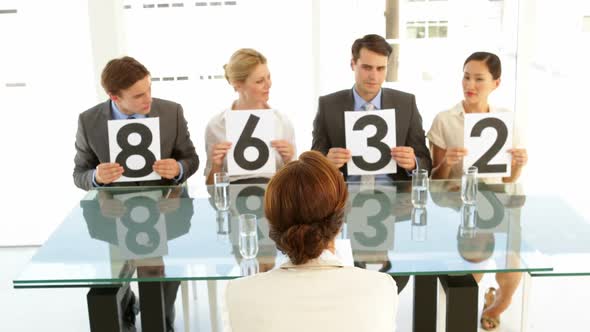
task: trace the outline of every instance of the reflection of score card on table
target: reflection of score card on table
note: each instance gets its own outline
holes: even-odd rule
[[[116,195],[112,198],[122,201],[125,207],[125,214],[117,219],[117,238],[122,257],[128,259],[133,259],[163,256],[168,253],[165,217],[160,211],[159,206],[159,201],[162,196],[160,191],[145,192]]]
[[[376,186],[374,190],[368,190],[360,191],[360,185],[349,184],[349,189],[350,209],[347,214],[346,218],[348,238],[350,238],[353,251],[357,250],[368,251],[384,251],[393,249],[395,220],[395,216],[392,215],[393,201],[396,195],[396,191],[395,187],[388,187]]]

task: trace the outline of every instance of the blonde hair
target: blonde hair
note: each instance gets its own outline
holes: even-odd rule
[[[228,82],[233,85],[234,82],[244,82],[247,78],[254,70],[258,65],[267,63],[266,57],[256,50],[248,48],[242,48],[233,53],[228,63],[223,66],[225,73],[225,77]]]

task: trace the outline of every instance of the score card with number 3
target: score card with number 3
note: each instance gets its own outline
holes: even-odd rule
[[[354,111],[344,112],[345,120],[345,132],[346,146],[351,152],[352,157],[347,164],[349,175],[382,174],[397,173],[397,166],[395,162],[391,157],[391,148],[397,145],[396,144],[395,109],[385,109],[387,110],[367,111]]]

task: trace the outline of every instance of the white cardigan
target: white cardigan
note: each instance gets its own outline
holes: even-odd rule
[[[305,264],[297,266],[288,261],[278,269],[248,277],[232,280],[228,283],[225,295],[224,331],[241,332],[254,331],[258,332],[275,331],[289,332],[364,331],[395,331],[398,301],[397,286],[391,276],[383,273],[352,267],[345,267],[338,258],[326,249],[320,257]]]

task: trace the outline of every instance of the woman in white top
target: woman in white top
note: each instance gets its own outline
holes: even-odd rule
[[[465,60],[463,69],[464,73],[462,83],[463,87],[464,99],[452,109],[439,113],[435,118],[431,128],[427,135],[430,142],[433,162],[432,179],[439,179],[460,178],[462,173],[462,160],[469,152],[463,147],[464,113],[477,113],[500,112],[508,110],[494,108],[488,104],[488,96],[500,85],[501,69],[501,62],[497,55],[486,52],[475,52]],[[521,273],[496,273],[496,280],[499,286],[497,290],[493,287],[489,288],[484,297],[484,309],[481,316],[481,325],[484,330],[496,330],[500,323],[500,315],[510,304],[512,296],[519,284],[521,277]],[[514,148],[509,150],[512,155],[512,161],[511,176],[500,179],[487,179],[487,182],[515,182],[519,177],[523,167],[528,161],[526,148]],[[473,274],[475,280],[479,283],[484,274]],[[515,139],[515,146],[519,146],[518,139]]]
[[[475,52],[464,61],[464,74],[462,83],[463,87],[464,99],[451,109],[437,114],[427,135],[430,142],[433,160],[432,179],[439,179],[460,178],[462,173],[462,159],[469,152],[463,147],[464,113],[486,113],[505,112],[509,110],[494,107],[488,104],[488,96],[500,85],[501,67],[500,59],[494,54],[486,52]],[[512,155],[512,172],[510,176],[501,179],[502,182],[515,182],[519,177],[524,166],[528,159],[526,149],[520,148],[519,135],[515,132],[514,139],[514,146],[519,147],[508,150]],[[500,178],[496,181],[490,180],[485,182],[500,182]]]
[[[289,257],[289,261],[276,269],[248,277],[232,280],[228,283],[224,301],[229,312],[224,316],[226,331],[241,332],[254,331],[258,332],[291,331],[321,332],[330,331],[349,332],[394,331],[398,301],[397,288],[394,280],[387,274],[344,265],[335,252],[335,239],[342,226],[348,196],[347,187],[340,172],[327,158],[317,151],[310,151],[302,154],[299,159],[286,165],[273,176],[266,190],[264,207],[270,230],[270,236],[276,243],[277,247]]]
[[[227,171],[226,156],[233,143],[226,140],[225,115],[227,111],[271,109],[268,103],[270,90],[272,83],[266,59],[261,53],[252,49],[239,49],[231,57],[229,62],[224,67],[226,79],[238,94],[238,99],[233,102],[230,108],[215,115],[209,122],[206,128],[205,137],[207,160],[204,172],[206,179],[206,184],[213,184],[213,173]],[[295,137],[292,125],[286,116],[274,109],[275,121],[275,134],[278,139],[271,141],[271,146],[275,149],[277,156],[277,170],[295,157]],[[254,180],[262,178],[264,183],[273,174],[253,174],[255,175],[233,176],[229,180],[234,183],[244,180]]]

